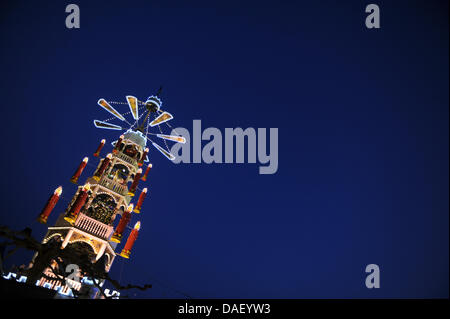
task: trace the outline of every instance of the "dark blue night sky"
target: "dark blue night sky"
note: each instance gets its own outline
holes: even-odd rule
[[[16,229],[31,227],[36,238],[41,239],[47,229],[34,221],[52,191],[62,184],[63,196],[49,220],[51,225],[65,208],[77,187],[68,181],[82,157],[89,156],[89,165],[82,178],[92,174],[99,160],[91,156],[102,137],[108,140],[103,155],[111,150],[110,142],[118,138],[117,132],[96,129],[91,121],[111,117],[95,103],[100,97],[121,102],[129,94],[145,99],[163,85],[163,107],[175,115],[172,125],[192,129],[192,120],[201,119],[203,127],[279,128],[279,169],[275,175],[258,175],[258,164],[173,164],[152,148],[150,157],[154,167],[146,184],[150,191],[141,213],[142,229],[129,261],[117,257],[110,273],[122,283],[154,284],[153,290],[131,292],[131,297],[183,297],[182,293],[195,298],[296,298],[449,297],[449,87],[448,1],[375,1],[264,1],[252,2],[230,1],[186,2],[126,1],[2,1],[0,9],[0,81],[2,113],[2,210],[0,224]],[[365,28],[365,6],[373,2],[381,7],[381,30]],[[365,265],[373,263],[381,266],[381,289],[365,288]],[[65,28],[65,6],[71,2],[80,5],[81,29]],[[29,262],[30,252],[13,257],[7,264]],[[126,104],[116,109],[127,112]]]

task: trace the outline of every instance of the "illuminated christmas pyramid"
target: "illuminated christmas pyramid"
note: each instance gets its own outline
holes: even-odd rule
[[[132,125],[113,143],[113,151],[100,160],[93,175],[87,178],[84,184],[79,185],[65,212],[61,214],[54,225],[49,227],[42,243],[56,242],[62,251],[68,247],[88,258],[92,264],[100,264],[108,273],[112,264],[117,256],[129,258],[140,228],[139,220],[130,233],[120,253],[115,250],[122,240],[133,213],[139,214],[147,192],[147,187],[138,192],[139,180],[145,181],[153,164],[148,164],[144,174],[141,169],[148,160],[147,154],[149,150],[146,146],[148,141],[170,160],[174,159],[168,148],[165,140],[185,143],[184,137],[178,136],[163,134],[160,125],[173,118],[171,114],[160,110],[161,102],[159,93],[155,96],[149,97],[146,102],[142,102],[131,96],[127,96],[127,103],[115,102],[108,102],[103,99],[98,100],[98,104],[112,114],[115,118]],[[72,294],[71,289],[80,290],[82,286],[82,281],[66,279],[65,283],[57,280],[51,280],[56,276],[50,266],[58,266],[55,261],[43,270],[43,275],[35,284],[57,290],[62,294]],[[58,187],[50,198],[39,216],[38,221],[45,224],[62,193],[62,187]],[[117,111],[110,105],[115,104],[128,104],[131,111],[123,115],[132,113],[134,120],[133,125],[129,122]],[[116,130],[125,130],[121,126],[109,123],[110,119],[103,121],[94,120],[95,127]],[[72,177],[71,182],[78,184],[79,179],[88,162],[87,156],[82,161]],[[166,150],[151,140],[149,135],[155,135],[160,138],[164,139]],[[93,156],[98,157],[106,141],[102,140]],[[149,132],[149,128],[157,125],[160,133],[156,134]],[[40,257],[38,252],[34,257],[31,266],[32,270],[35,260]],[[135,206],[131,203],[134,198],[138,198]],[[82,267],[78,270],[82,277],[83,271]],[[118,223],[114,223],[115,219],[120,219]],[[139,197],[134,195],[139,192]]]

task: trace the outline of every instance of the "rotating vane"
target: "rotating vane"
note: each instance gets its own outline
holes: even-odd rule
[[[175,156],[171,154],[168,146],[167,141],[182,143],[186,142],[185,138],[175,132],[178,135],[170,135],[170,133],[165,133],[165,130],[174,131],[168,122],[173,119],[173,115],[166,111],[161,110],[162,101],[160,100],[161,87],[157,94],[150,96],[144,103],[135,97],[130,95],[126,96],[126,102],[120,102],[108,101],[103,98],[99,99],[97,104],[111,114],[113,117],[102,121],[98,120],[94,120],[95,127],[103,129],[117,130],[131,132],[139,132],[141,136],[147,140],[161,153],[170,160],[174,160]],[[117,108],[122,107],[121,105],[128,105],[129,110],[123,114],[111,105],[119,105]],[[150,138],[153,136],[162,139],[165,146],[161,146]],[[131,114],[132,118],[130,121],[124,117]],[[157,130],[156,133],[151,130]],[[111,122],[116,121],[116,123]]]

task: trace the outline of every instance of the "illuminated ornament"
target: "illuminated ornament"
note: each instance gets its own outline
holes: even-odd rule
[[[138,120],[139,116],[138,112],[137,99],[136,97],[132,96],[126,96],[127,101],[134,119],[137,120]]]
[[[141,158],[138,163],[138,166],[142,166],[145,159],[149,151],[149,149],[147,148],[145,148],[144,152]]]
[[[102,128],[116,130],[122,130],[122,126],[121,128],[120,126],[108,123],[97,120],[94,120],[94,125],[98,128]]]
[[[147,176],[149,172],[152,167],[152,164],[149,164],[147,167],[147,168],[144,175],[143,175],[141,179],[144,181],[146,181],[147,177]]]
[[[173,161],[175,158],[176,157],[171,154],[171,153],[167,151],[157,144],[156,143],[152,143],[153,146],[159,150],[162,154],[168,158],[168,159]]]
[[[112,156],[112,154],[111,153],[107,154],[107,155],[105,159],[104,158],[99,168],[93,177],[97,182],[98,180],[99,182],[100,178],[108,166],[111,160]]]
[[[106,140],[104,139],[102,139],[97,149],[94,154],[95,157],[98,157],[100,153],[101,150],[105,144]]]
[[[113,151],[113,153],[117,153],[119,149],[123,139],[124,139],[124,135],[121,135],[115,145]]]
[[[144,188],[141,193],[140,195],[137,203],[136,206],[133,211],[136,213],[140,213],[140,212],[142,205],[143,202],[146,196],[147,192],[147,188]]]
[[[186,143],[186,139],[184,137],[180,136],[167,135],[161,134],[157,134],[157,137],[164,139],[169,140],[176,142],[178,142],[184,144]]]
[[[74,174],[71,178],[70,181],[75,184],[79,183],[78,182],[78,180],[84,169],[85,168],[88,161],[88,157],[85,157],[80,164]]]
[[[125,121],[125,118],[117,111],[104,99],[99,99],[98,101],[98,105],[99,105],[117,118],[121,120],[121,121]]]
[[[46,204],[41,213],[38,217],[37,221],[43,224],[46,224],[49,216],[59,199],[61,195],[62,191],[62,187],[60,185],[54,192],[49,199]]]
[[[131,213],[133,210],[133,204],[130,204],[127,209],[123,213],[118,225],[116,228],[114,233],[112,237],[111,236],[111,241],[118,243],[122,242],[121,241],[123,232],[128,224],[131,218]]]
[[[173,119],[173,117],[170,113],[166,112],[164,112],[162,113],[150,123],[150,126],[153,127],[159,125],[172,119]]]
[[[136,189],[138,185],[139,181],[140,178],[142,173],[142,169],[138,169],[138,170],[135,176],[132,184],[128,192],[128,195],[133,196],[134,196]]]
[[[69,222],[73,224],[75,221],[81,209],[85,203],[87,199],[88,195],[88,191],[90,190],[90,184],[86,183],[81,189],[78,196],[71,207],[68,213],[64,219]]]
[[[138,221],[135,225],[129,236],[125,245],[125,246],[120,254],[120,256],[128,259],[130,257],[131,251],[132,248],[138,236],[138,235],[140,228],[140,222]]]

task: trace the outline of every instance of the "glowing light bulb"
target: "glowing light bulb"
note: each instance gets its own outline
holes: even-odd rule
[[[62,193],[62,186],[59,186],[56,190],[55,188],[54,194],[58,196],[60,196]]]

